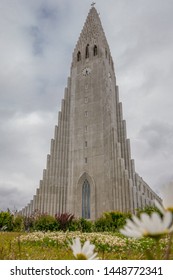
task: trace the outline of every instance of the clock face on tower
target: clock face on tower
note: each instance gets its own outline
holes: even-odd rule
[[[91,73],[91,69],[88,67],[87,67],[83,69],[82,74],[85,76],[89,75]]]

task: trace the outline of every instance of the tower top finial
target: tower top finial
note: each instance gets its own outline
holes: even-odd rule
[[[92,2],[91,6],[94,7],[96,3],[94,2]]]

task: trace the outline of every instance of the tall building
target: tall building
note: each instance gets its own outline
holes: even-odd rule
[[[147,184],[135,171],[134,161],[131,157],[130,146],[130,142],[126,134],[126,123],[123,119],[122,110],[122,104],[119,100],[119,93],[114,70],[114,66],[109,47],[100,19],[94,6],[90,10],[83,28],[73,53],[71,68],[71,72],[65,92],[58,118],[58,124],[55,128],[55,132],[54,139],[51,140],[51,146],[50,153],[47,157],[47,166],[43,173],[43,177],[37,190],[33,198],[27,206],[19,212],[23,215],[29,215],[35,210],[52,215],[65,212],[72,213],[77,217],[82,217],[93,220],[99,217],[103,212],[115,210],[125,212],[130,212],[134,213],[136,208],[143,207],[147,205],[153,205],[155,199],[160,201],[160,199]]]

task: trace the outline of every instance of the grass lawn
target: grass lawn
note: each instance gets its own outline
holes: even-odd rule
[[[162,239],[158,243],[149,238],[144,238],[139,240],[130,238],[125,238],[119,233],[108,233],[104,232],[100,233],[92,233],[70,232],[33,232],[29,233],[9,232],[0,232],[0,259],[4,260],[70,260],[75,259],[69,246],[69,242],[76,237],[80,237],[81,241],[90,240],[91,243],[95,244],[95,250],[98,254],[99,259],[114,260],[112,259],[124,260],[128,260],[139,259],[137,260],[151,259],[154,254],[154,259],[164,259],[168,242],[168,238]],[[172,247],[172,251],[169,258],[173,260],[173,245]]]

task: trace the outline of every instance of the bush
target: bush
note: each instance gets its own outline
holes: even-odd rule
[[[80,231],[81,229],[81,227],[79,219],[73,219],[69,225],[68,226],[68,230],[71,231]]]
[[[0,230],[7,231],[12,231],[13,229],[13,216],[14,218],[13,214],[10,213],[10,211],[5,211],[7,212],[0,212]]]
[[[19,215],[18,216],[14,216],[13,223],[13,231],[19,232],[24,230],[25,229],[24,226],[24,217]]]
[[[69,225],[67,227],[68,230],[71,231],[75,231],[88,232],[92,232],[93,230],[93,222],[89,220],[87,220],[83,218],[78,218],[80,219],[73,219]]]
[[[131,213],[124,213],[116,211],[112,211],[110,212],[105,212],[104,214],[106,218],[106,219],[110,219],[112,224],[113,228],[118,229],[124,226],[126,222],[127,217],[128,218],[131,218]]]
[[[80,230],[83,232],[92,232],[93,228],[93,222],[89,220],[83,219],[85,218],[80,218],[79,221]]]
[[[73,219],[74,219],[74,215],[72,214],[67,213],[63,213],[61,214],[57,214],[55,215],[55,219],[56,219],[60,226],[61,231],[62,230],[65,231],[69,228],[71,224]]]
[[[59,229],[60,227],[59,223],[57,221],[54,217],[51,216],[46,214],[43,214],[38,217],[37,218],[35,221],[33,226],[34,230],[39,231],[55,231]]]
[[[107,220],[103,215],[95,221],[94,226],[94,231],[98,232],[111,231],[111,222],[108,218]]]
[[[129,213],[125,213],[114,211],[110,211],[112,212],[107,212],[103,213],[103,214],[100,218],[95,221],[95,231],[100,231],[98,232],[105,231],[115,231],[124,226],[126,222],[126,219],[131,217],[131,214]]]

